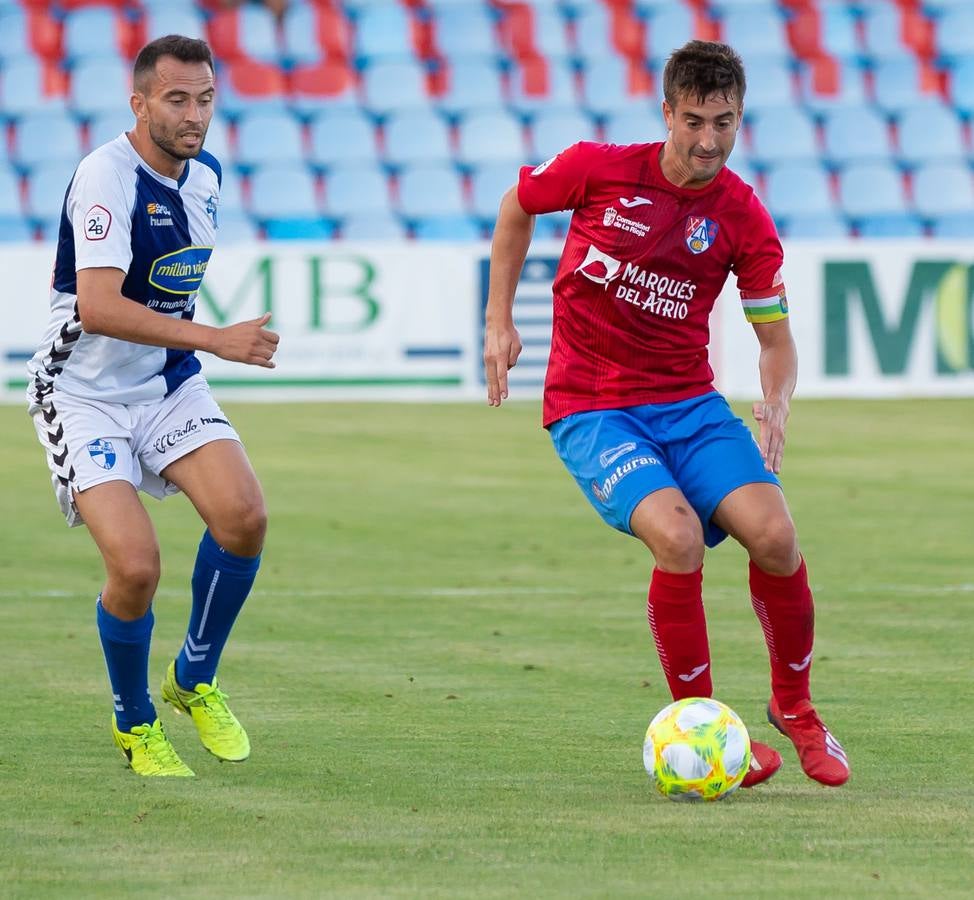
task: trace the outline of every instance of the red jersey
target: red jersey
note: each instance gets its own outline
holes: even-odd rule
[[[537,168],[521,168],[517,195],[522,208],[531,215],[571,209],[574,213],[553,286],[553,333],[544,393],[544,425],[576,412],[684,400],[713,390],[713,372],[708,361],[709,316],[730,272],[735,272],[749,322],[773,321],[788,315],[780,270],[784,256],[773,221],[751,188],[726,167],[702,190],[680,188],[667,181],[660,168],[661,143],[620,146],[581,141]]]

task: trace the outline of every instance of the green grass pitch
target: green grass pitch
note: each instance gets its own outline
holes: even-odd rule
[[[849,752],[854,776],[844,789],[828,790],[804,778],[791,747],[762,721],[767,694],[767,654],[747,596],[744,552],[730,541],[708,554],[705,583],[717,696],[740,713],[753,733],[782,750],[786,765],[772,783],[719,804],[675,805],[655,795],[641,766],[641,744],[647,722],[669,700],[644,615],[649,552],[600,523],[557,460],[531,403],[505,406],[392,404],[226,405],[265,485],[271,521],[262,573],[224,656],[221,676],[255,749],[245,765],[220,764],[201,749],[187,720],[160,709],[169,734],[198,776],[195,780],[141,780],[127,771],[109,736],[110,697],[94,621],[101,567],[87,534],[60,521],[39,447],[23,409],[0,407],[4,509],[0,534],[0,797],[0,894],[4,897],[551,897],[968,897],[972,879],[974,574],[974,401],[795,402],[783,476],[816,593],[818,633],[812,684],[821,713]],[[149,503],[164,551],[151,665],[154,693],[186,626],[189,574],[202,528],[184,497]]]

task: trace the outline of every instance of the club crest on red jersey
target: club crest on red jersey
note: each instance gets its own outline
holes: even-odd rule
[[[686,223],[685,237],[687,246],[692,253],[699,254],[708,250],[714,242],[718,233],[719,227],[717,223],[704,217],[689,216]]]

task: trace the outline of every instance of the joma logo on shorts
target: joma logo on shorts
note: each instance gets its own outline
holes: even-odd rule
[[[166,434],[156,439],[153,446],[158,453],[163,454],[170,448],[174,447],[192,434],[197,431],[199,427],[194,419],[189,419],[182,428],[173,429]]]

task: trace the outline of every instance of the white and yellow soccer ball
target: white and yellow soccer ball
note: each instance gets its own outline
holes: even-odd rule
[[[643,748],[643,759],[646,770],[659,792],[672,801],[711,801],[723,799],[739,787],[750,766],[750,740],[745,725],[737,714],[727,706],[711,698],[687,698],[668,705],[653,718],[647,730]]]

